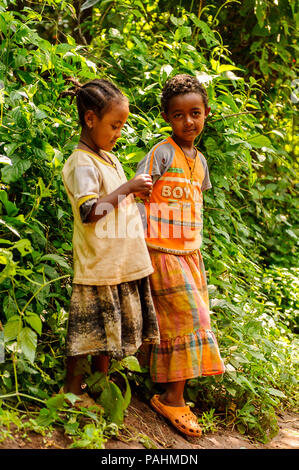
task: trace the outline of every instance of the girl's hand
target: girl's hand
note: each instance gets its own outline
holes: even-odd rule
[[[150,191],[136,192],[134,192],[135,199],[136,198],[144,200],[147,199],[151,196],[152,190],[148,190]]]
[[[130,192],[135,194],[140,193],[146,197],[150,195],[152,190],[152,179],[150,175],[146,174],[139,174],[141,175],[137,175],[128,182],[130,188]]]
[[[96,222],[103,217],[114,208],[118,206],[123,199],[130,194],[142,193],[147,197],[151,194],[152,188],[152,179],[150,175],[146,174],[142,174],[136,176],[130,180],[124,183],[114,191],[106,196],[97,200],[92,209],[88,217],[87,222]],[[104,207],[105,204],[110,206],[108,212],[105,208],[104,212],[101,207]]]

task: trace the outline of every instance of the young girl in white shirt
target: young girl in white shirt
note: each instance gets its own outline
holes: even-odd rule
[[[95,370],[107,373],[109,366],[109,358],[121,359],[125,356],[134,354],[145,340],[154,343],[159,341],[158,327],[150,291],[148,276],[153,270],[145,242],[141,220],[134,198],[134,193],[150,194],[152,186],[151,177],[145,174],[139,175],[128,181],[117,158],[110,152],[120,135],[129,113],[128,100],[115,85],[104,79],[97,79],[82,85],[72,79],[74,87],[63,93],[76,96],[79,117],[82,129],[78,146],[67,160],[63,168],[63,180],[72,208],[74,220],[73,243],[73,256],[74,272],[72,296],[70,304],[66,348],[67,356],[67,373],[64,391],[80,395],[82,400],[86,395],[82,389],[83,374],[78,368],[78,359],[92,354],[92,364]]]

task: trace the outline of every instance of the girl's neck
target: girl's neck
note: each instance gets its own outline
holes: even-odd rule
[[[111,160],[110,156],[105,153],[105,152],[101,151],[101,149],[95,145],[93,141],[87,134],[82,132],[79,140],[78,147],[79,149],[91,151],[98,155],[114,167],[115,167],[115,163]]]
[[[183,152],[184,154],[190,158],[194,158],[195,154],[195,152],[194,141],[187,142],[183,141],[175,135],[173,133],[171,136],[174,141],[180,148]]]
[[[97,154],[99,153],[100,149],[93,141],[88,133],[84,131],[84,128],[81,133],[78,146],[84,145]]]

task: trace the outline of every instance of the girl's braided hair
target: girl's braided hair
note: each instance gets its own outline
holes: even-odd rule
[[[95,79],[82,85],[75,79],[69,76],[66,80],[71,82],[74,86],[67,90],[61,93],[60,97],[68,96],[72,96],[72,100],[76,97],[78,113],[81,126],[85,127],[85,113],[89,110],[93,110],[99,118],[102,118],[109,108],[112,101],[126,100],[127,99],[119,89],[111,82],[105,79]]]
[[[199,93],[202,97],[205,107],[208,108],[208,98],[206,90],[196,77],[186,74],[179,74],[168,80],[165,84],[162,91],[161,102],[162,111],[167,113],[170,99],[175,96],[182,94],[193,93]]]

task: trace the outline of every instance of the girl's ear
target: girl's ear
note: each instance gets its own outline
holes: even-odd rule
[[[165,114],[164,110],[162,113],[161,111],[161,114],[164,120],[169,123],[170,122],[168,116],[166,112]]]
[[[94,126],[94,121],[95,115],[94,111],[91,110],[87,110],[85,113],[84,117],[86,126],[90,129],[92,129]]]
[[[205,118],[207,118],[211,110],[211,107],[207,107],[206,109],[205,107]]]

